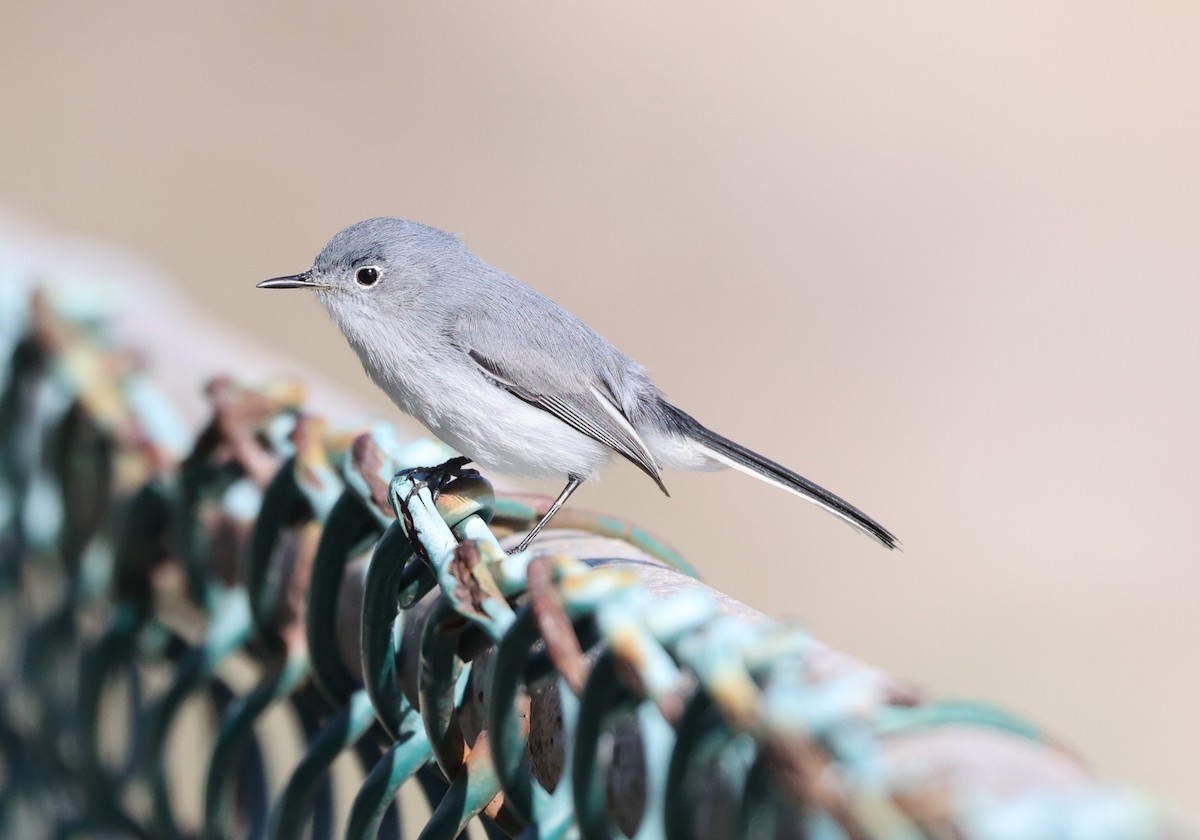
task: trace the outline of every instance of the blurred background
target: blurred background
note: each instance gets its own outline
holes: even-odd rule
[[[984,697],[1034,718],[1087,757],[1102,775],[1130,782],[1200,818],[1198,677],[1200,460],[1200,5],[1185,3],[610,3],[367,3],[333,9],[314,3],[6,4],[0,9],[0,205],[62,231],[116,242],[157,262],[195,306],[288,355],[294,372],[337,379],[385,418],[397,419],[313,299],[255,291],[256,280],[304,269],[333,232],[365,216],[398,214],[458,232],[475,251],[566,306],[647,366],[670,398],[710,426],[830,487],[898,533],[905,552],[892,555],[798,499],[736,474],[667,475],[671,499],[623,462],[572,502],[634,519],[686,553],[710,583],[773,615],[801,618],[819,637],[939,695]]]

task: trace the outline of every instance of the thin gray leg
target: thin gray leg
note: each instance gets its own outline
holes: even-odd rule
[[[565,487],[545,514],[527,534],[518,546],[509,553],[516,554],[526,550],[535,537],[543,530],[550,520],[562,507],[575,490],[579,487],[583,479],[571,474]]]

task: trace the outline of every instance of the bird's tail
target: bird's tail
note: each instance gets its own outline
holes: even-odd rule
[[[897,548],[898,541],[889,531],[843,499],[785,467],[712,431],[681,410],[663,400],[661,405],[671,426],[678,432],[698,445],[708,458],[800,496],[839,517],[857,530],[875,539],[889,549]]]

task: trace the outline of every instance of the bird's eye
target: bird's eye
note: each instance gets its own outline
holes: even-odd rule
[[[378,281],[380,273],[378,268],[374,266],[361,267],[356,271],[355,278],[356,282],[360,285],[366,287],[372,286]]]

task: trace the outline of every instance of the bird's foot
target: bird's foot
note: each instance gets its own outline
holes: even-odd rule
[[[456,456],[439,465],[428,467],[416,467],[404,469],[398,474],[410,478],[412,483],[406,496],[406,501],[422,489],[428,488],[436,499],[447,484],[469,472],[474,474],[475,470],[465,470],[464,467],[472,461],[468,458],[463,456]]]

